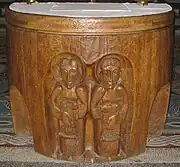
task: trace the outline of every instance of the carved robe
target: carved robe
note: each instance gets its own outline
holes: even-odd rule
[[[103,156],[118,155],[121,148],[119,141],[120,135],[121,125],[126,117],[128,104],[127,98],[127,94],[123,86],[121,85],[120,85],[113,89],[107,89],[102,87],[98,85],[94,88],[92,98],[91,106],[92,110],[92,114],[95,121],[95,139],[96,143],[95,146],[97,151],[99,155]]]
[[[85,87],[76,87],[69,89],[63,86],[56,86],[53,91],[52,94],[52,102],[54,107],[53,112],[54,119],[56,130],[56,151],[54,152],[59,152],[65,156],[74,156],[81,155],[84,150],[84,118],[87,111],[87,97],[86,95],[87,91]]]

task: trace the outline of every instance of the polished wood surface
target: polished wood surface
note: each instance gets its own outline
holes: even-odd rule
[[[90,33],[90,35],[111,35],[119,33],[130,33],[138,31],[152,30],[158,28],[162,28],[172,24],[174,13],[172,12],[168,12],[160,14],[146,16],[132,17],[131,18],[127,17],[112,17],[114,18],[107,17],[97,18],[88,17],[90,18],[82,17],[64,17],[39,15],[27,14],[16,12],[7,9],[6,13],[6,17],[9,24],[16,27],[30,29],[40,31],[46,31],[46,33],[67,34],[71,34],[78,35],[82,34],[87,35]]]
[[[160,135],[163,129],[167,111],[170,85],[172,50],[173,22],[173,12],[148,16],[116,18],[76,18],[44,16],[17,13],[7,9],[6,17],[7,23],[7,32],[10,92],[13,119],[16,133],[22,135],[27,135],[32,131],[34,139],[34,146],[36,151],[42,154],[59,159],[70,160],[81,162],[96,162],[117,160],[129,157],[144,152],[146,144],[147,135],[151,136]]]

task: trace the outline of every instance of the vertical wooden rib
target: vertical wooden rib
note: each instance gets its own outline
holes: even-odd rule
[[[171,63],[171,60],[172,56],[170,51],[171,49],[170,45],[171,41],[171,37],[169,36],[173,35],[170,33],[171,29],[172,28],[167,27],[160,30],[155,31],[154,34],[158,34],[158,42],[154,48],[156,48],[158,54],[154,54],[156,55],[154,62],[158,63],[153,65],[159,68],[158,69],[158,70],[153,73],[152,74],[152,80],[154,77],[156,84],[154,93],[156,94],[151,98],[153,99],[152,104],[150,107],[149,126],[149,128],[148,135],[152,137],[161,135],[163,131],[167,113],[169,101],[170,87],[170,79],[169,68],[172,68],[169,64],[169,59]],[[152,83],[153,87],[154,83]],[[162,48],[164,49],[159,49]]]
[[[23,60],[24,58],[23,51],[21,47],[22,46],[23,32],[18,29],[12,27],[8,29],[10,34],[9,37],[10,37],[9,50],[10,50],[8,54],[9,60],[8,58],[9,65],[11,72],[9,78],[10,91],[11,107],[11,111],[13,116],[14,128],[16,134],[19,135],[30,135],[31,133],[31,127],[28,110],[27,106],[24,100],[24,95],[25,90],[24,85],[25,85],[24,70]]]
[[[32,129],[37,129],[33,131],[33,133],[35,149],[37,149],[41,152],[45,152],[45,150],[43,150],[49,146],[45,143],[45,141],[46,135],[44,126],[43,111],[41,99],[42,97],[42,89],[40,83],[41,79],[37,74],[38,65],[37,60],[37,33],[35,32],[28,31],[24,31],[23,40],[23,51],[25,56],[26,54],[26,58],[24,59],[24,63],[26,83],[27,83],[25,88],[26,90],[25,95],[26,93],[25,100],[26,100],[30,115],[32,124]]]

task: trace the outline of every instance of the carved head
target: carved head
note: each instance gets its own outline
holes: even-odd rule
[[[63,82],[66,87],[70,89],[71,88],[77,85],[81,82],[83,75],[83,66],[81,62],[77,57],[73,56],[68,56],[61,59],[60,64],[59,73],[61,76]]]
[[[114,88],[117,84],[120,78],[121,69],[121,65],[120,61],[117,57],[113,56],[109,56],[111,55],[107,56],[100,61],[98,66],[100,66],[96,69],[98,70],[97,72],[99,80],[104,87],[107,88]]]

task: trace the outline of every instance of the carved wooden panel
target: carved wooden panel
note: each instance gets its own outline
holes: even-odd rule
[[[80,60],[78,56],[70,53],[63,53],[54,57],[50,63],[45,80],[45,96],[46,100],[45,104],[48,104],[46,108],[47,118],[49,122],[47,126],[52,130],[48,132],[51,137],[52,151],[53,152],[52,156],[55,158],[80,161],[99,161],[110,160],[112,156],[119,158],[125,158],[127,154],[127,147],[126,143],[128,143],[130,132],[130,126],[126,124],[131,124],[132,112],[128,110],[132,107],[128,106],[132,103],[132,92],[133,80],[132,67],[129,61],[125,57],[115,54],[111,54],[105,55],[94,63],[88,66],[88,72],[87,69],[87,65]]]
[[[139,154],[145,151],[147,134],[160,134],[163,128],[168,104],[169,90],[170,76],[170,72],[172,36],[172,12],[155,16],[146,16],[131,18],[94,19],[92,18],[87,19],[88,26],[95,22],[93,31],[89,29],[84,28],[84,18],[76,18],[70,19],[58,17],[34,16],[28,16],[15,13],[8,11],[7,15],[8,27],[8,37],[9,77],[10,85],[21,92],[21,102],[17,103],[16,99],[12,97],[13,116],[16,114],[17,108],[21,108],[20,113],[25,120],[29,113],[33,137],[35,151],[47,156],[65,160],[81,162],[97,162],[118,160]],[[23,105],[23,99],[28,109],[18,106]],[[14,122],[17,126],[17,118],[14,116]],[[46,26],[42,27],[42,22],[43,24],[46,19]],[[151,130],[159,127],[158,131]],[[18,134],[19,129],[15,128]]]

